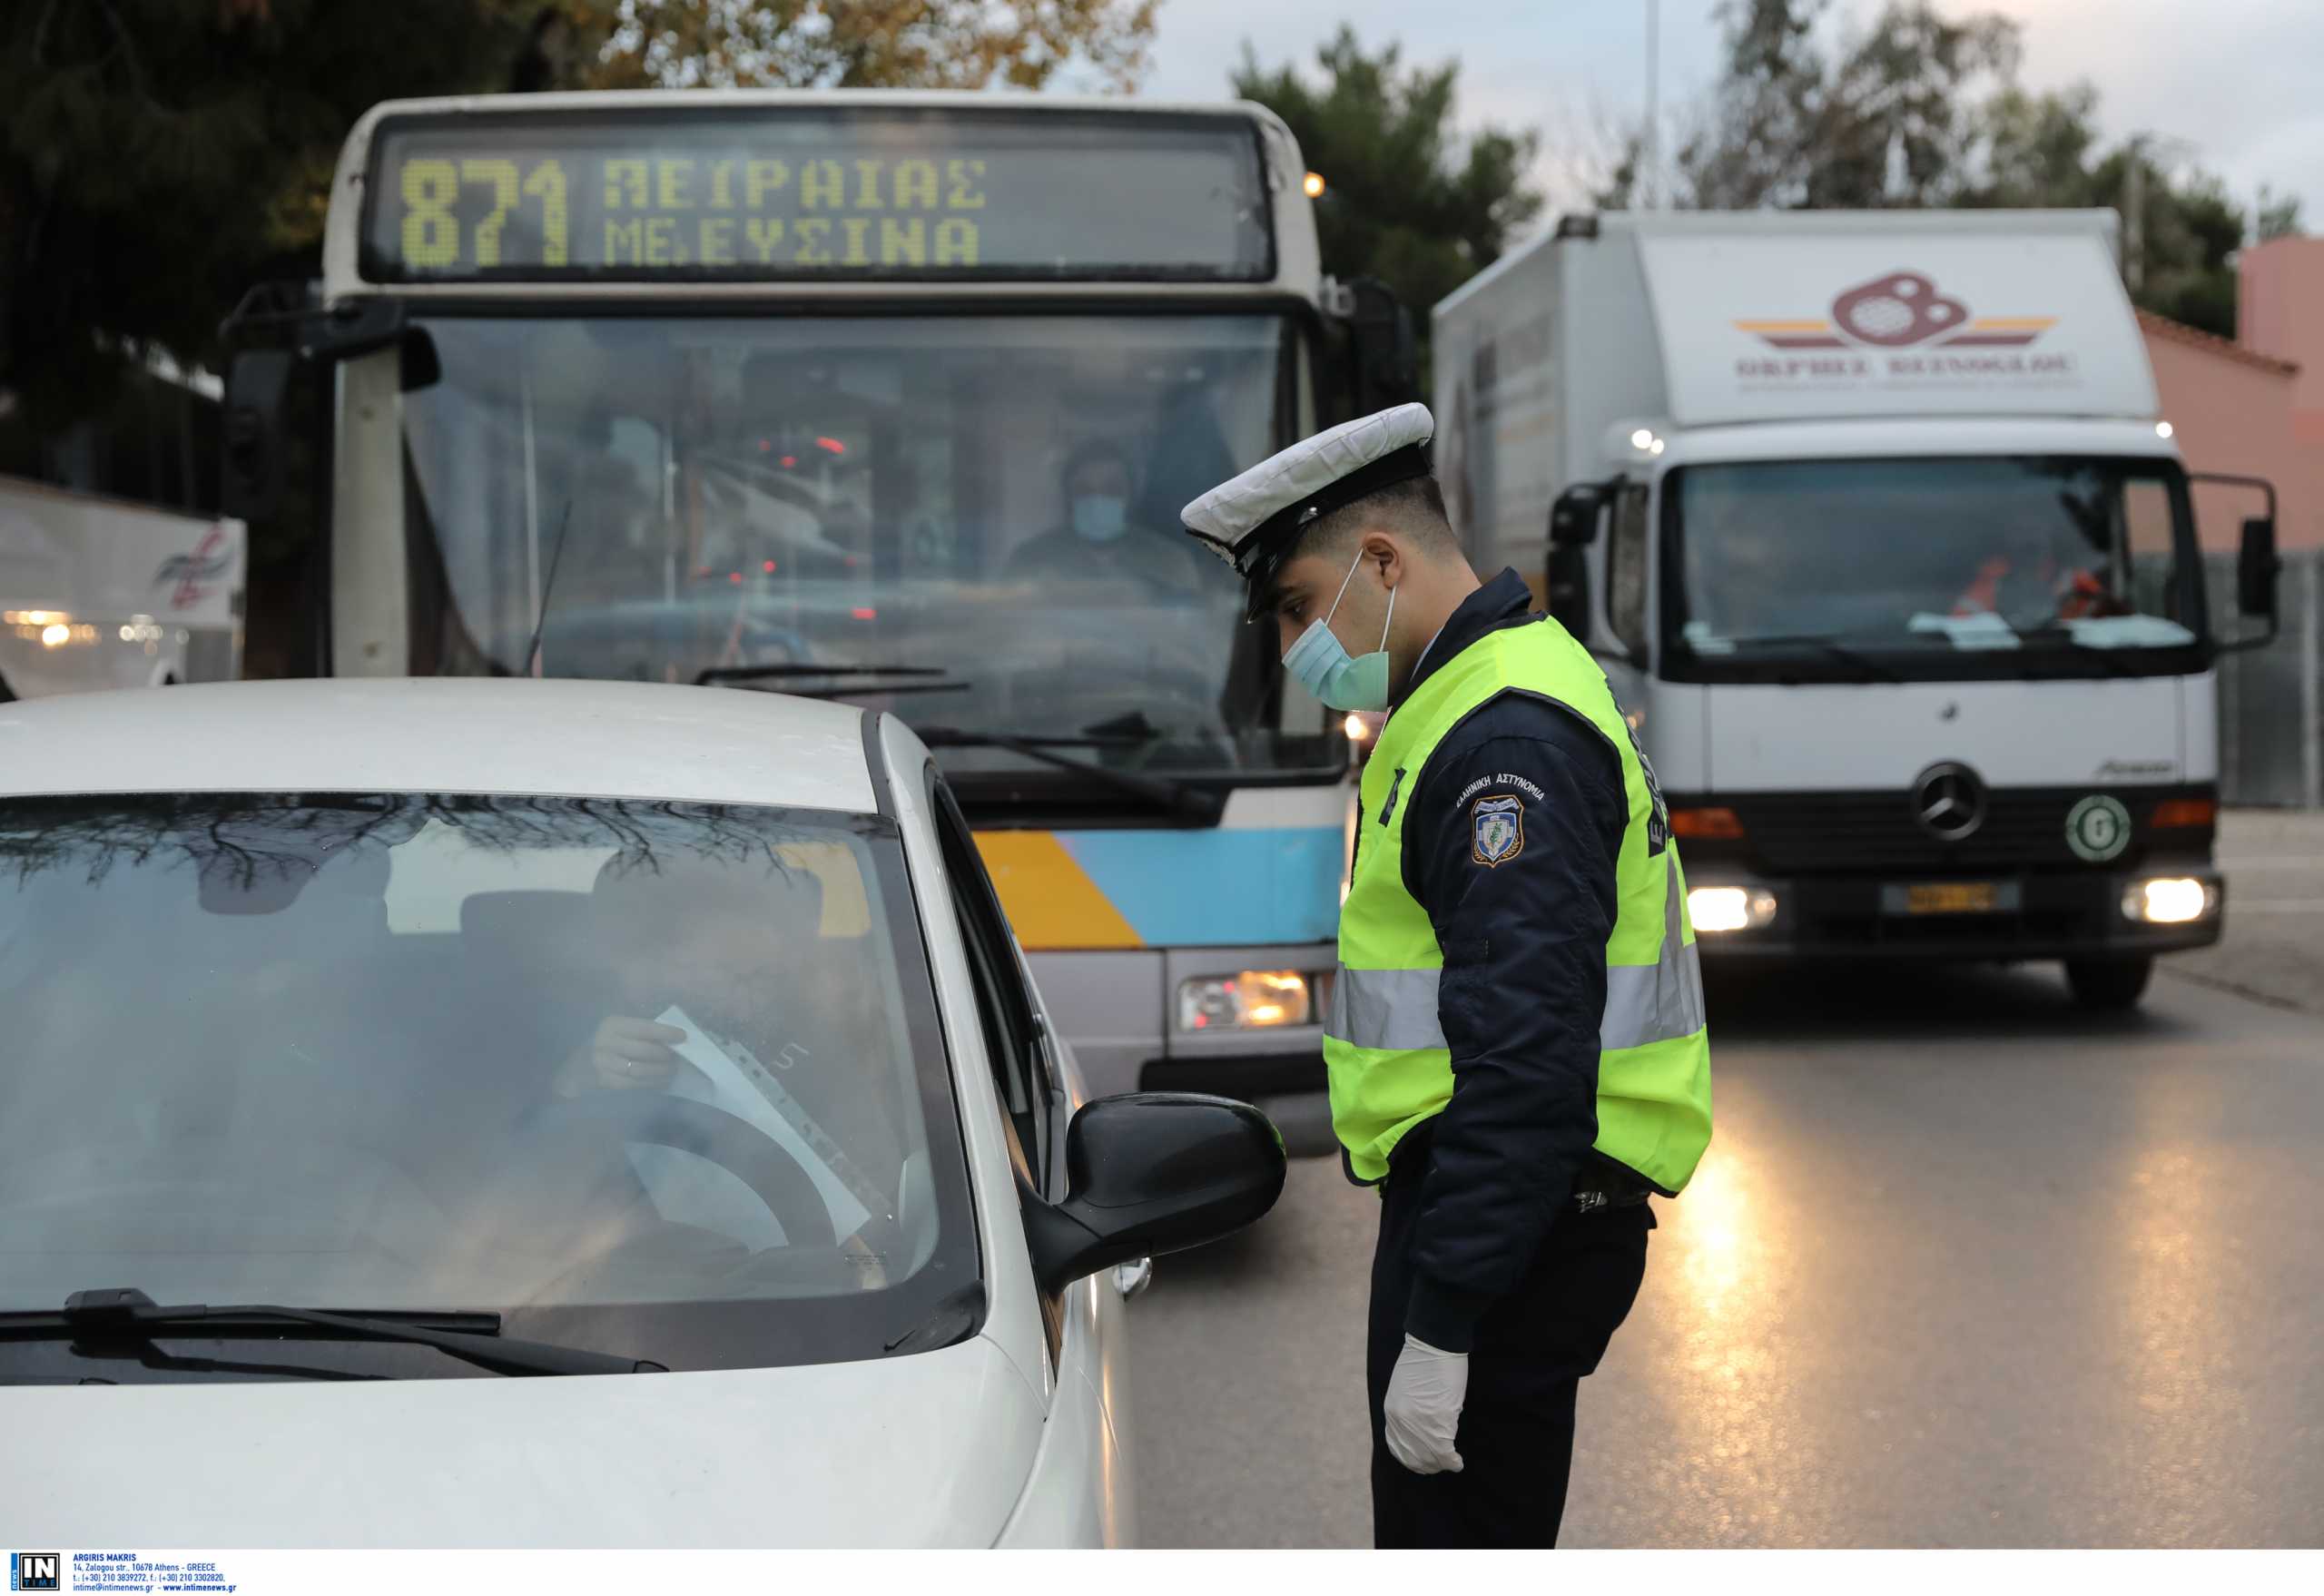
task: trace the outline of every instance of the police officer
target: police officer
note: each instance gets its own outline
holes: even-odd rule
[[[1509,569],[1482,584],[1462,556],[1430,470],[1431,413],[1411,403],[1333,429],[1278,454],[1184,507],[1184,525],[1246,580],[1249,619],[1273,619],[1288,674],[1334,710],[1389,710],[1363,780],[1355,850],[1324,1033],[1333,1119],[1350,1178],[1382,1190],[1368,1341],[1375,1542],[1382,1547],[1553,1545],[1567,1491],[1578,1380],[1593,1370],[1640,1287],[1653,1195],[1676,1196],[1710,1138],[1709,1047],[1683,878],[1660,793],[1600,669]]]

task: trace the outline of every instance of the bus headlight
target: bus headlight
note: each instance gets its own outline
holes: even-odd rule
[[[1183,1030],[1268,1028],[1308,1023],[1313,1010],[1309,978],[1300,972],[1285,970],[1245,970],[1229,977],[1198,979],[1182,982],[1177,992],[1177,1026]]]
[[[2217,912],[2220,898],[2218,885],[2195,878],[2152,878],[2131,883],[2122,895],[2122,909],[2126,920],[2154,924],[2185,924],[2206,919]]]
[[[1774,893],[1763,888],[1731,886],[1706,886],[1690,889],[1687,903],[1690,921],[1697,933],[1718,933],[1759,929],[1773,921],[1778,904]]]

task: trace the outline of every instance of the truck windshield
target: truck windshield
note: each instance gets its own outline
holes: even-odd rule
[[[1283,724],[1275,661],[1257,628],[1240,626],[1236,578],[1179,530],[1181,505],[1281,445],[1292,425],[1298,338],[1283,317],[1251,315],[440,318],[428,321],[443,377],[405,398],[406,516],[414,547],[413,668],[451,674],[524,672],[545,587],[539,669],[549,675],[739,683],[890,707],[908,719],[972,732],[1093,738],[1093,757],[1179,774],[1334,768],[1344,756],[1317,709]],[[1004,745],[963,741],[942,756],[954,772],[1057,773]]]
[[[1713,675],[1769,666],[1840,675],[1861,671],[1865,654],[1880,654],[1884,669],[1942,675],[2064,668],[2093,675],[2181,669],[2203,634],[2201,587],[2181,473],[2169,461],[2104,456],[1859,459],[1697,465],[1674,471],[1667,525],[1677,577],[1665,596],[1680,657]]]

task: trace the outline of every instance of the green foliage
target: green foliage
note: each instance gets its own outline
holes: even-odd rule
[[[1324,81],[1315,86],[1290,66],[1265,71],[1249,50],[1230,80],[1235,93],[1275,111],[1294,133],[1310,169],[1323,175],[1327,187],[1315,207],[1324,268],[1341,279],[1377,276],[1409,307],[1424,339],[1429,309],[1502,252],[1512,235],[1540,214],[1543,200],[1524,182],[1539,144],[1536,133],[1488,129],[1462,142],[1453,129],[1457,65],[1405,69],[1395,44],[1368,54],[1345,26],[1317,51]]]
[[[2235,335],[2234,251],[2246,241],[2246,217],[2215,177],[2198,172],[2176,176],[2155,161],[2151,140],[2140,136],[2101,153],[2097,91],[2086,83],[2036,95],[2018,85],[2019,25],[1997,13],[1942,16],[1927,0],[1889,0],[1869,29],[1821,48],[1816,34],[1831,0],[1725,0],[1726,67],[1674,159],[1670,202],[1701,208],[2060,207],[2111,206],[2124,213],[2127,275],[2139,305],[2225,337]],[[1598,196],[1600,204],[1625,204],[1635,185],[1639,143],[1634,136]],[[2258,237],[2276,236],[2299,227],[2296,202],[2264,202]]]
[[[60,425],[103,403],[120,360],[116,346],[156,344],[190,361],[209,352],[217,322],[254,277],[310,264],[337,149],[357,114],[378,100],[406,94],[504,87],[539,7],[510,0],[399,0],[391,28],[375,8],[315,0],[0,0],[0,32],[13,45],[0,59],[0,387],[14,390],[29,413]]]
[[[0,0],[0,410],[52,431],[103,408],[128,351],[155,345],[188,365],[213,358],[216,325],[253,281],[315,275],[334,162],[350,125],[370,105],[394,97],[613,84],[645,86],[706,83],[977,87],[995,81],[1033,87],[1074,58],[1124,84],[1137,72],[1156,0],[440,0],[359,5],[351,0]]]

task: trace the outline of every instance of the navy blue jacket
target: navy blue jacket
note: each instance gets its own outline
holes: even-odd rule
[[[1578,713],[1531,696],[1505,693],[1475,710],[1437,744],[1405,802],[1403,879],[1430,917],[1445,961],[1438,1000],[1455,1083],[1448,1107],[1400,1142],[1393,1159],[1428,1158],[1413,1246],[1418,1283],[1406,1315],[1409,1333],[1443,1350],[1467,1351],[1476,1317],[1521,1277],[1585,1167],[1599,1185],[1620,1178],[1593,1151],[1599,1038],[1606,991],[1606,949],[1617,912],[1617,861],[1628,815],[1620,757],[1600,731]],[[1522,579],[1506,569],[1461,604],[1395,702],[1490,630],[1541,623]],[[1473,806],[1482,800],[1515,797],[1521,804],[1521,846],[1497,864],[1480,863]]]

